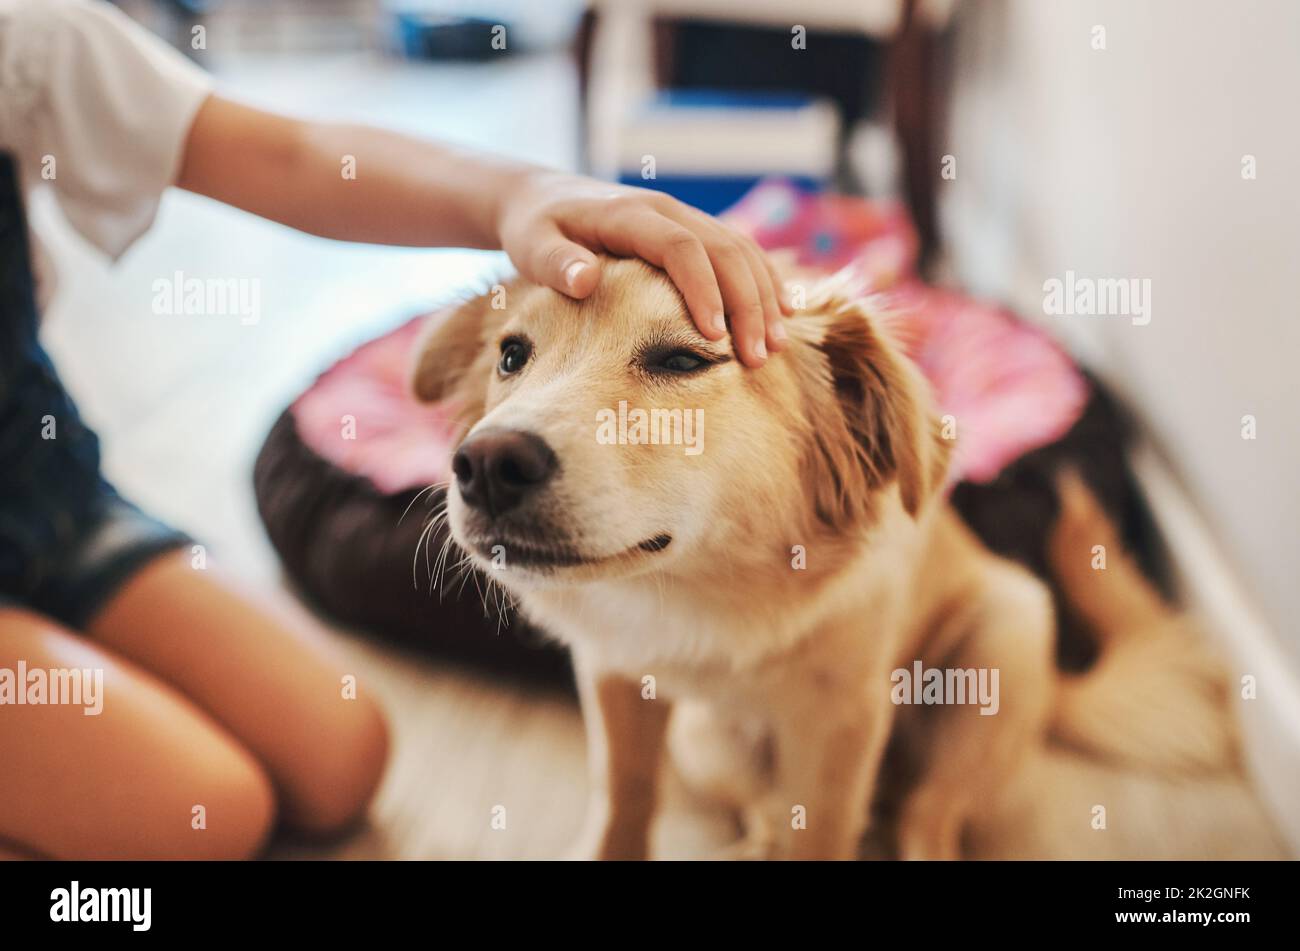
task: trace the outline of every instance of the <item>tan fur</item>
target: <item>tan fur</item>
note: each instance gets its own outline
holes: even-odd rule
[[[695,784],[729,796],[750,819],[745,855],[847,859],[857,853],[886,740],[897,727],[924,720],[931,754],[901,811],[898,848],[905,857],[957,858],[963,836],[1044,746],[1057,681],[1052,669],[1053,615],[1048,589],[1024,570],[987,552],[939,497],[947,461],[925,381],[891,341],[888,329],[832,284],[813,294],[808,310],[790,321],[791,346],[761,371],[750,371],[695,331],[675,290],[662,274],[636,261],[609,262],[597,293],[581,304],[518,281],[508,286],[503,311],[473,301],[432,327],[418,355],[412,383],[420,398],[459,400],[477,432],[491,428],[525,430],[545,440],[558,459],[558,475],[521,510],[493,523],[449,491],[449,521],[454,537],[531,618],[572,647],[588,726],[593,802],[578,852],[596,857],[643,857],[671,703],[683,706],[672,728],[678,766]],[[891,672],[919,660],[927,667],[996,668],[1000,673],[1000,709],[981,717],[975,706],[897,707],[891,700]],[[595,439],[597,414],[624,400],[633,407],[704,410],[704,451],[692,456],[673,445],[605,445]],[[726,362],[681,379],[648,373],[641,362],[646,346],[684,346]],[[581,563],[559,567],[510,563],[517,536],[583,557]],[[534,349],[523,372],[503,378],[495,369],[501,339],[526,335]],[[507,556],[504,571],[493,568],[487,552],[499,541]],[[644,541],[671,536],[666,549],[647,551]]]
[[[1086,674],[1064,676],[1055,706],[1055,739],[1123,766],[1151,770],[1170,775],[1227,771],[1237,767],[1236,739],[1227,710],[1228,684],[1223,666],[1188,620],[1165,603],[1126,552],[1116,530],[1078,477],[1070,473],[1060,482],[1061,517],[1050,539],[1049,554],[1052,570],[1071,606],[1100,640],[1100,659]],[[1092,567],[1098,545],[1108,558],[1104,568]]]
[[[832,315],[819,344],[827,362],[835,404],[815,400],[809,408],[819,415],[810,423],[817,450],[806,484],[812,487],[819,515],[832,527],[860,520],[877,492],[896,479],[904,509],[914,517],[930,492],[942,482],[950,444],[937,438],[938,428],[915,398],[923,387],[910,364],[895,354],[858,303],[831,300],[826,304]]]
[[[1164,602],[1125,551],[1117,531],[1079,479],[1070,473],[1059,482],[1062,513],[1050,539],[1049,555],[1054,575],[1070,608],[1087,623],[1100,642],[1100,658],[1086,674],[1063,677],[1055,703],[1051,738],[1031,755],[972,826],[969,853],[979,858],[1196,859],[1279,859],[1289,854],[1243,771],[1225,671],[1191,621]],[[1093,568],[1094,545],[1106,551],[1106,568]],[[1105,828],[1097,827],[1098,807],[1105,809]]]

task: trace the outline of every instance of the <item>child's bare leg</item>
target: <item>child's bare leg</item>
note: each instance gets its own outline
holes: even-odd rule
[[[21,660],[29,669],[69,668],[103,670],[102,709],[98,715],[86,715],[84,706],[57,704],[0,706],[0,762],[6,766],[0,786],[0,837],[9,858],[28,853],[57,858],[104,859],[248,858],[258,853],[273,823],[274,795],[270,781],[253,757],[206,715],[155,678],[41,616],[21,610],[0,607],[0,666],[16,671]]]
[[[343,679],[352,672],[307,620],[275,616],[218,578],[215,571],[192,569],[187,553],[172,553],[154,560],[134,577],[89,624],[92,638],[170,683],[216,719],[264,764],[280,793],[283,818],[303,831],[326,833],[339,830],[363,814],[378,785],[387,753],[386,724],[363,679],[350,691]]]

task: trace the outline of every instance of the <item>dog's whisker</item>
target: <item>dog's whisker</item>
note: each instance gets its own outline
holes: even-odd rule
[[[397,521],[399,525],[418,500],[426,494],[435,490],[440,487],[446,488],[449,484],[447,481],[439,481],[431,484],[418,492],[410,501]],[[443,503],[445,506],[445,499]]]
[[[420,553],[425,544],[425,540],[430,530],[430,525],[426,524],[417,540],[413,554],[412,565],[412,574],[413,588],[419,588],[417,570]]]
[[[444,583],[448,556],[455,543],[451,534],[447,533],[443,541],[435,563],[434,574],[434,580],[439,589],[439,600],[441,601],[445,594],[445,587]]]

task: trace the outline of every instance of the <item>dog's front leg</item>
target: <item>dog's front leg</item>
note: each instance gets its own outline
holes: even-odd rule
[[[577,663],[580,698],[586,727],[588,767],[590,786],[588,810],[582,833],[572,850],[573,857],[630,860],[647,858],[649,833],[656,806],[658,777],[670,707],[669,701],[643,697],[640,683],[627,677],[587,670],[581,662]]]
[[[895,710],[882,690],[879,696],[860,696],[850,700],[779,711],[775,719],[775,752],[777,783],[766,803],[776,831],[776,859],[854,859],[867,824],[869,803]]]

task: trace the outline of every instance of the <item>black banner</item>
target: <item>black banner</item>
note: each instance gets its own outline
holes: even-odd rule
[[[676,936],[721,929],[733,936],[785,926],[850,928],[864,940],[901,931],[920,937],[962,937],[1123,934],[1182,939],[1198,933],[1221,941],[1277,931],[1292,922],[1296,866],[1291,863],[1187,863],[741,864],[687,863],[614,864],[357,862],[129,863],[0,862],[0,917],[6,935],[120,940],[276,936],[335,939],[348,934],[375,936],[400,927],[451,939],[470,926],[489,939],[515,928],[550,930],[561,924],[580,930],[599,919],[606,941],[621,917],[630,935],[672,926]]]

